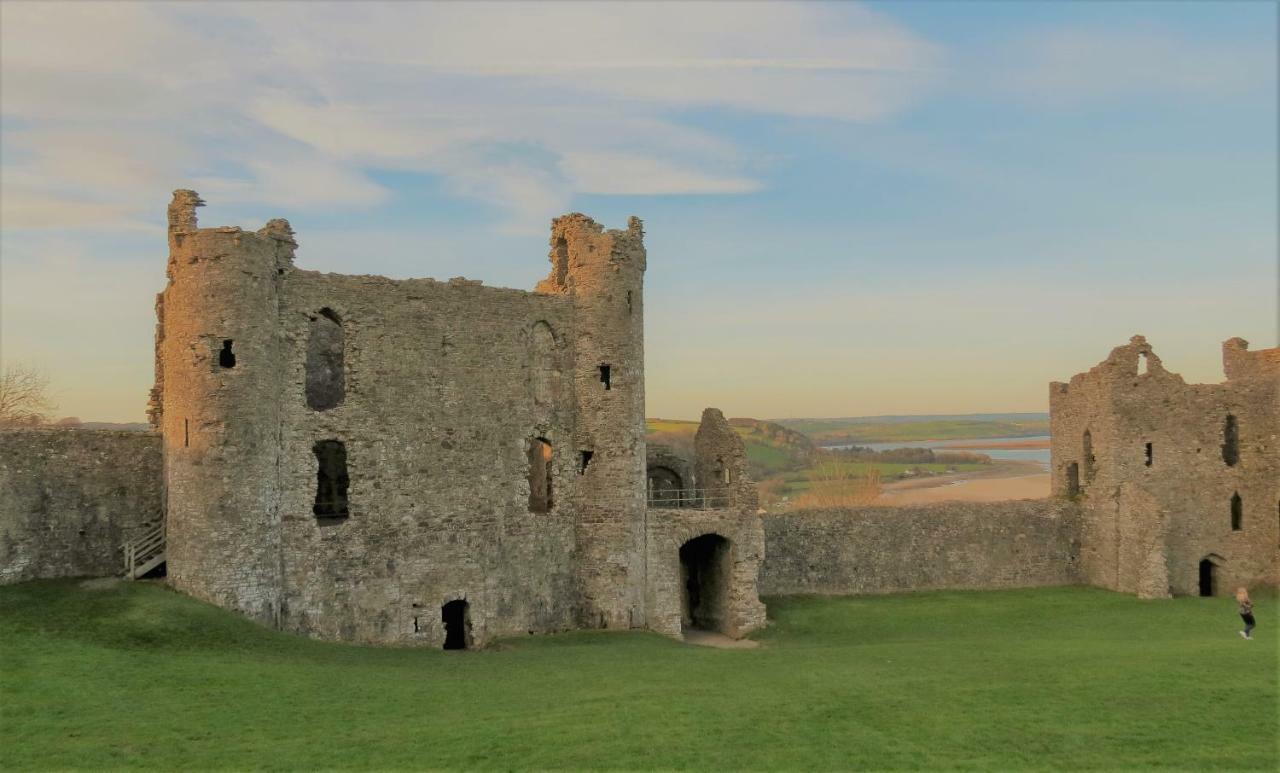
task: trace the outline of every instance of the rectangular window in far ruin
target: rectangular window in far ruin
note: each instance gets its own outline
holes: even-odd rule
[[[579,475],[585,474],[595,452],[588,450],[583,450],[579,452]]]
[[[1153,443],[1147,442],[1145,445],[1145,466],[1150,467],[1153,463]]]
[[[1243,514],[1242,499],[1237,491],[1233,495],[1230,501],[1231,527],[1231,531],[1241,531],[1243,527]]]
[[[599,366],[600,380],[603,385],[605,390],[611,390],[611,366],[608,364],[602,364]]]
[[[184,428],[184,447],[189,447],[189,419],[183,418]]]
[[[317,463],[317,485],[313,513],[320,522],[331,522],[344,520],[349,517],[348,487],[349,483],[345,446],[340,440],[324,440],[316,443],[313,448]]]
[[[223,368],[229,369],[235,367],[236,363],[236,356],[233,350],[233,340],[225,338],[222,342],[222,347],[219,353],[219,365]]]

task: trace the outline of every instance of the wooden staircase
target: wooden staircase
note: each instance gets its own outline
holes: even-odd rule
[[[132,580],[140,578],[166,561],[166,540],[165,527],[163,523],[122,546],[124,557],[125,578]]]

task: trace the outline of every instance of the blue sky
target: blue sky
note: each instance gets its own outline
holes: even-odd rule
[[[7,3],[0,7],[0,360],[35,363],[51,375],[61,416],[138,421],[151,380],[152,301],[164,283],[164,209],[172,188],[195,187],[208,202],[200,222],[258,227],[270,217],[288,217],[298,233],[300,266],[347,273],[482,278],[487,284],[529,288],[546,273],[547,220],[564,211],[584,211],[612,228],[639,214],[647,228],[647,393],[650,416],[695,417],[705,405],[761,417],[1044,410],[1049,382],[1088,368],[1136,332],[1147,335],[1168,367],[1192,381],[1220,381],[1219,343],[1238,334],[1259,348],[1277,346],[1276,4],[1266,3],[662,3],[295,5]]]

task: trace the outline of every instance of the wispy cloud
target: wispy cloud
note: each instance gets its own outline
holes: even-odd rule
[[[1077,27],[1034,33],[1007,49],[1004,71],[994,79],[1003,88],[1040,103],[1067,105],[1136,97],[1166,97],[1229,98],[1253,91],[1273,89],[1277,55],[1274,46],[1252,46],[1190,38],[1183,34],[1152,29],[1119,31],[1110,29]]]
[[[669,3],[297,4],[8,3],[3,8],[4,214],[7,228],[136,221],[173,187],[192,183],[229,204],[262,204],[307,211],[376,206],[388,194],[370,175],[383,168],[439,175],[447,190],[494,205],[514,230],[538,230],[576,194],[740,194],[760,189],[741,148],[713,132],[681,122],[682,111],[711,108],[856,121],[877,121],[909,105],[929,83],[940,56],[935,47],[882,15],[856,5],[681,3],[676,21]]]

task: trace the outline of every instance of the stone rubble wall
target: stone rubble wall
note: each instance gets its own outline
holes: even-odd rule
[[[850,595],[932,590],[973,590],[1078,584],[1079,510],[1074,504],[1056,498],[988,503],[953,502],[901,507],[878,506],[806,510],[764,517],[765,555],[759,583],[760,595]]]
[[[121,575],[123,571],[121,545],[159,524],[162,516],[161,438],[155,433],[104,430],[50,429],[0,430],[0,584],[55,577]]]

